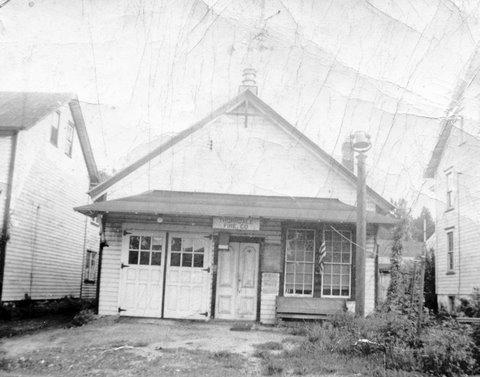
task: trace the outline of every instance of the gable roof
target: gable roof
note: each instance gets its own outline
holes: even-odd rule
[[[53,93],[31,92],[0,92],[0,129],[4,130],[22,130],[30,128],[37,123],[47,115],[61,106],[76,96],[70,93]]]
[[[91,184],[97,184],[99,180],[99,175],[88,136],[82,112],[76,95],[71,93],[22,92],[0,92],[0,131],[15,132],[26,130],[32,127],[53,111],[68,103],[74,121],[82,151],[87,168]]]
[[[306,221],[346,222],[351,223],[356,222],[356,207],[348,205],[337,199],[323,198],[251,195],[241,194],[228,194],[158,190],[153,190],[138,195],[106,201],[99,201],[73,209],[88,216],[94,216],[100,213],[125,213],[167,215],[172,214],[190,216],[214,216],[266,218],[281,220]],[[367,222],[377,224],[393,224],[397,222],[395,218],[367,211]]]
[[[444,150],[452,129],[454,121],[455,120],[451,118],[444,120],[441,131],[438,138],[435,146],[433,150],[428,164],[426,169],[424,173],[424,178],[434,178],[437,169],[443,155]]]
[[[278,126],[299,140],[319,157],[348,179],[355,184],[357,179],[355,175],[311,140],[305,135],[292,125],[258,97],[249,90],[245,90],[228,102],[211,113],[201,120],[173,137],[169,140],[155,148],[149,153],[126,167],[113,176],[92,189],[88,192],[93,198],[102,193],[111,186],[137,169],[155,157],[162,153],[201,128],[219,116],[231,110],[237,112],[245,102],[248,106],[253,105],[258,111],[271,120]],[[367,187],[367,193],[381,208],[388,212],[394,209],[393,205],[369,187]]]
[[[457,118],[451,117],[443,121],[442,128],[441,130],[427,166],[424,173],[424,178],[434,178],[435,174],[440,163],[449,138],[454,128],[457,128],[462,134],[470,139],[475,141],[480,142],[479,136],[474,134],[471,132],[459,127],[455,125]]]

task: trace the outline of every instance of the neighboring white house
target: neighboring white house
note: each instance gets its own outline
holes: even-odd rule
[[[102,215],[107,246],[103,249],[100,281],[99,314],[169,318],[256,320],[272,324],[278,317],[317,318],[346,307],[353,309],[355,305],[355,263],[356,177],[352,172],[353,150],[344,148],[348,168],[336,161],[260,99],[251,73],[247,73],[238,95],[197,123],[155,147],[150,152],[90,191],[94,199],[107,195],[107,200],[79,207],[78,211],[89,216]],[[368,187],[367,191],[368,229],[366,257],[366,312],[373,311],[375,301],[375,240],[378,224],[391,224],[395,220],[388,215],[394,206]],[[321,268],[322,244],[326,250]]]
[[[79,102],[75,95],[64,93],[48,93],[0,92],[0,296],[0,302],[22,300],[26,295],[35,300],[60,298],[64,296],[95,297],[96,263],[99,241],[99,225],[74,211],[72,207],[90,203],[87,192],[91,186],[98,183],[98,174],[86,130]]]
[[[445,121],[424,176],[433,180],[436,199],[436,209],[435,242],[428,241],[435,251],[436,289],[439,306],[451,311],[459,303],[458,299],[462,297],[467,298],[473,291],[474,287],[480,287],[480,139],[478,133],[478,123],[465,119],[460,114],[449,118]]]

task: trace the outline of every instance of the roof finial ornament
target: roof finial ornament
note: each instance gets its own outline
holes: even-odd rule
[[[256,70],[253,68],[245,68],[243,71],[242,78],[242,82],[240,86],[239,87],[239,92],[242,92],[246,90],[249,90],[256,95],[258,95],[258,88],[256,82]]]

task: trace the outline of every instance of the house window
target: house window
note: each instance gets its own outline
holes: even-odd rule
[[[128,265],[142,265],[159,266],[161,265],[163,242],[163,237],[151,236],[130,236],[129,242],[129,246]]]
[[[288,229],[287,234],[285,260],[285,295],[308,296],[313,296],[314,259],[315,249],[315,231],[307,229]]]
[[[204,240],[178,237],[172,237],[170,247],[171,254],[170,255],[170,266],[181,267],[203,268],[204,264],[205,244]]]
[[[50,131],[50,143],[56,147],[58,146],[58,138],[59,130],[61,115],[59,111],[56,111],[53,118]]]
[[[448,172],[446,175],[446,187],[447,193],[446,199],[447,209],[449,209],[453,208],[453,176],[452,172]]]
[[[73,123],[69,122],[68,122],[66,126],[65,146],[65,154],[70,157],[72,156],[73,139],[74,135],[74,127]]]
[[[96,278],[97,255],[97,254],[98,253],[92,250],[87,250],[86,259],[84,278],[85,282],[90,283],[91,283],[95,282]]]
[[[454,258],[453,254],[454,246],[453,233],[452,231],[447,233],[448,251],[447,254],[447,268],[450,272],[451,271],[454,269]]]
[[[349,231],[344,231],[324,230],[324,238],[326,253],[324,260],[324,268],[322,276],[322,297],[350,297],[351,291],[351,274],[352,252],[352,233]]]

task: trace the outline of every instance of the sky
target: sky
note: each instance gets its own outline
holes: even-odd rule
[[[368,184],[388,199],[406,198],[416,212],[423,204],[433,208],[433,196],[422,176],[444,117],[451,113],[463,95],[462,82],[473,77],[477,67],[475,54],[480,42],[479,1],[342,0],[236,0],[94,0],[2,0],[0,11],[0,67],[0,89],[5,90],[66,91],[76,93],[81,101],[98,165],[108,171],[117,170],[137,156],[147,152],[162,140],[188,127],[237,94],[243,68],[256,68],[260,97],[330,154],[339,158],[343,141],[355,130],[365,130],[372,136],[372,147],[367,157]],[[477,97],[470,98],[469,116],[475,125],[479,119]]]

